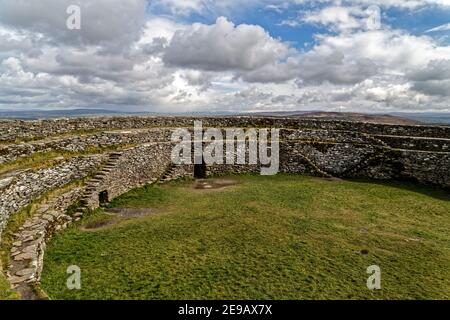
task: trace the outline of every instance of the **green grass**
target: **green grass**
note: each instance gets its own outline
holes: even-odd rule
[[[112,151],[116,151],[131,147],[133,145],[118,145],[104,148],[98,147],[94,147],[88,148],[82,151],[71,152],[69,151],[58,151],[40,152],[36,152],[26,157],[22,157],[15,160],[11,162],[0,164],[0,175],[13,171],[18,170],[31,168],[32,169],[36,169],[47,168],[53,166],[57,163],[61,161],[56,158],[62,157],[66,160],[79,156],[86,155],[90,155]]]
[[[149,186],[129,193],[113,201],[112,207],[150,207],[160,211],[156,215],[132,219],[122,219],[117,224],[93,231],[84,231],[74,226],[52,240],[46,252],[42,286],[51,297],[57,299],[450,299],[450,203],[448,195],[443,191],[407,183],[373,183],[362,181],[329,181],[317,178],[291,175],[266,176],[231,176],[239,185],[220,190],[201,191],[192,189],[189,182],[175,182],[162,186]],[[67,277],[66,270],[69,265],[78,265],[81,269],[82,290],[69,291],[65,286]],[[366,286],[367,277],[366,268],[372,265],[381,266],[382,290],[370,291]],[[84,220],[83,224],[113,219],[99,210]],[[360,253],[363,249],[368,251],[367,256]]]
[[[14,234],[18,232],[20,227],[25,223],[27,219],[33,216],[41,205],[45,204],[48,200],[84,183],[87,178],[76,180],[65,186],[59,189],[53,190],[46,193],[32,203],[10,217],[6,226],[2,233],[2,237],[0,243],[0,300],[13,299],[19,299],[18,293],[10,289],[10,286],[4,274],[5,270],[10,263],[11,258],[10,253],[15,238]],[[74,208],[68,208],[72,210]],[[71,215],[71,212],[67,213]]]
[[[4,275],[0,272],[0,301],[5,300],[17,300],[19,297],[17,293],[12,290]]]

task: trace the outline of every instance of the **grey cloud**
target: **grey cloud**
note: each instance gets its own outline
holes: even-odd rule
[[[26,30],[43,34],[48,41],[52,41],[58,45],[62,43],[75,46],[86,45],[97,45],[109,50],[119,51],[129,47],[131,42],[138,39],[141,30],[145,23],[145,11],[147,4],[146,0],[69,0],[24,0],[20,1],[14,0],[0,0],[0,23],[13,28]],[[81,30],[69,30],[66,26],[66,21],[69,16],[66,11],[69,5],[80,5],[81,11]]]
[[[450,60],[446,59],[440,60],[434,60],[430,61],[426,67],[418,70],[415,70],[409,73],[408,76],[409,79],[415,81],[441,80],[450,79]]]
[[[425,94],[428,95],[435,96],[450,97],[450,80],[439,80],[441,81],[434,80],[431,80],[427,81],[422,81],[414,82],[412,89]]]
[[[357,59],[348,59],[342,52],[334,51],[325,55],[313,51],[305,54],[299,54],[288,59],[285,62],[269,65],[254,71],[240,73],[240,75],[245,81],[263,83],[280,83],[295,79],[299,86],[312,85],[319,85],[325,82],[344,85],[358,83],[377,74],[380,70],[375,61],[368,59],[361,58]]]
[[[322,56],[318,54],[308,54],[300,62],[299,70],[300,74],[300,78],[304,80],[306,84],[320,84],[326,81],[335,84],[353,84],[358,83],[377,74],[378,70],[379,70],[375,62],[369,59],[359,58],[361,59],[346,59],[345,55],[341,52],[337,51],[327,56]]]
[[[433,60],[429,62],[427,66],[421,69],[412,71],[406,76],[413,81],[412,89],[430,96],[437,96],[450,97],[450,60],[446,59],[440,60]]]

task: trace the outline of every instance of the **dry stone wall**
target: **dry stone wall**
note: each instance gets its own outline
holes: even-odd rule
[[[106,200],[110,200],[132,189],[146,185],[146,184],[155,182],[171,167],[171,158],[172,144],[164,142],[155,142],[146,144],[123,151],[118,159],[110,170],[102,172],[97,178],[98,183],[92,184],[90,191],[90,197],[86,199],[86,208],[94,209],[100,206],[101,196],[106,197]]]
[[[35,152],[62,151],[78,152],[93,148],[102,148],[124,145],[137,145],[137,147],[125,150],[115,165],[102,173],[102,179],[91,189],[93,196],[89,203],[93,208],[99,205],[98,193],[105,191],[110,199],[131,189],[159,179],[168,170],[172,145],[169,141],[174,128],[183,127],[191,129],[195,120],[202,120],[204,127],[232,127],[243,128],[254,127],[281,128],[280,172],[309,173],[325,176],[350,177],[368,177],[380,179],[406,178],[450,188],[450,126],[399,126],[339,121],[306,120],[287,118],[235,117],[207,117],[198,119],[189,117],[103,117],[95,118],[26,121],[6,120],[0,121],[0,142],[47,137],[43,140],[15,143],[7,143],[0,146],[0,165],[31,155]],[[30,170],[11,176],[0,176],[0,233],[12,213],[18,211],[46,192],[64,185],[77,178],[84,177],[96,169],[109,155],[80,157],[47,169]],[[259,166],[225,165],[214,165],[207,168],[210,174],[233,172],[260,172]],[[177,168],[179,175],[192,175],[192,167]],[[76,131],[103,130],[95,133],[76,135]],[[67,136],[56,137],[59,133]]]
[[[82,152],[94,148],[103,148],[114,147],[124,145],[131,145],[157,141],[167,141],[170,139],[171,129],[159,129],[151,129],[128,131],[108,131],[87,135],[78,135],[28,142],[24,142],[16,144],[12,144],[0,145],[0,165],[6,163],[14,161],[18,159],[30,156],[34,153],[39,152],[61,151],[64,152]]]
[[[347,131],[362,132],[374,135],[387,135],[444,138],[450,138],[450,126],[442,126],[417,125],[413,126],[377,124],[358,122],[311,119],[304,119],[272,117],[174,117],[96,117],[90,118],[51,119],[31,121],[11,120],[0,120],[0,142],[41,139],[51,136],[65,134],[76,131],[133,129],[157,127],[192,127],[195,120],[202,120],[204,127],[266,127],[289,128],[305,128],[332,131]]]
[[[53,167],[36,170],[27,170],[16,175],[0,180],[0,241],[1,239],[1,234],[8,220],[11,215],[18,212],[47,192],[63,186],[73,181],[87,176],[98,168],[105,159],[104,155],[93,155],[74,158]]]
[[[11,261],[6,274],[9,282],[21,295],[25,299],[31,300],[39,298],[34,291],[34,284],[39,283],[44,263],[44,255],[47,243],[54,234],[67,228],[74,218],[66,214],[66,212],[70,205],[78,200],[83,190],[83,187],[75,187],[57,196],[38,206],[35,214],[27,220],[21,228],[15,233],[13,245],[10,251]]]
[[[30,156],[37,152],[80,152],[95,148],[135,145],[127,149],[115,152],[56,160],[51,168],[31,169],[0,175],[0,236],[10,217],[48,192],[62,187],[80,178],[92,177],[83,188],[73,190],[57,198],[30,218],[18,234],[16,244],[12,249],[13,261],[8,274],[11,282],[18,288],[27,288],[29,283],[39,280],[45,243],[54,232],[79,219],[83,212],[69,216],[65,214],[67,207],[78,201],[86,208],[93,209],[132,189],[151,183],[167,181],[179,177],[193,177],[194,165],[172,165],[170,156],[174,145],[170,140],[174,128],[187,128],[191,131],[196,118],[184,117],[108,117],[101,118],[65,119],[30,121],[0,120],[0,165]],[[280,172],[310,174],[328,177],[390,179],[409,179],[450,189],[450,126],[404,126],[382,125],[353,122],[250,117],[202,117],[203,127],[230,128],[280,128]],[[212,175],[235,173],[261,172],[260,165],[240,165],[214,164],[207,167],[207,174]],[[85,133],[77,135],[81,130]],[[33,238],[28,237],[34,232]]]

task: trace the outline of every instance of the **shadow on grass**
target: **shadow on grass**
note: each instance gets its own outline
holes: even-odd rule
[[[413,180],[381,180],[358,178],[345,179],[345,180],[357,183],[367,184],[371,184],[389,187],[400,189],[422,194],[439,200],[446,201],[450,201],[450,188],[444,188],[433,185],[425,185]]]

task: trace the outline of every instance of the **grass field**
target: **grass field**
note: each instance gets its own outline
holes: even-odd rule
[[[0,301],[3,300],[15,300],[19,298],[17,293],[16,293],[10,288],[10,284],[7,281],[6,277],[2,274],[0,272]]]
[[[176,182],[161,186],[148,186],[131,192],[115,200],[110,207],[137,208],[152,208],[154,214],[136,218],[123,218],[107,215],[99,210],[51,241],[46,252],[42,286],[53,299],[433,299],[450,298],[450,198],[444,191],[401,182],[375,183],[363,181],[333,181],[310,177],[291,175],[281,175],[270,177],[244,175],[226,177],[236,181],[236,185],[214,190],[198,190],[192,188],[192,181]],[[67,268],[70,264],[81,267],[82,289],[70,291],[66,288]],[[381,269],[381,290],[370,291],[366,286],[367,277],[366,268],[377,264]],[[111,223],[95,230],[85,230],[82,226],[102,225],[107,222]]]

